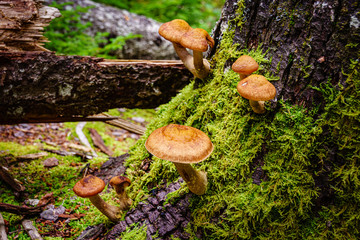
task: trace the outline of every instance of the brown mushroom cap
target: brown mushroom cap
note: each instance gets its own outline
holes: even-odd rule
[[[208,44],[211,48],[213,47],[215,43],[213,39],[208,33],[206,30],[199,28],[195,28],[197,29],[190,28],[182,37],[180,41],[180,44],[184,47],[193,50],[203,52],[207,51],[208,48]]]
[[[238,73],[243,74],[250,74],[254,72],[258,69],[259,66],[257,62],[250,56],[246,55],[243,55],[237,59],[233,64],[232,66],[232,70]]]
[[[111,186],[120,185],[124,185],[124,187],[126,187],[130,185],[131,184],[131,180],[128,178],[124,176],[116,176],[112,178],[109,183],[110,183]]]
[[[74,190],[75,194],[81,197],[85,198],[94,196],[101,192],[102,192],[105,187],[105,182],[101,179],[92,175],[88,175],[76,183],[74,187],[73,188],[73,192]]]
[[[174,124],[172,124],[159,128],[152,132],[148,138],[145,144],[146,149],[152,154],[159,158],[167,160],[178,163],[194,163],[201,162],[209,156],[213,150],[213,145],[209,137],[203,132],[197,129],[192,127]]]
[[[173,20],[165,23],[160,26],[159,30],[159,34],[166,39],[170,41],[175,43],[179,43],[183,35],[190,29],[191,29],[190,25],[185,21],[180,19],[175,19]]]
[[[257,101],[266,101],[274,98],[276,94],[276,90],[274,86],[263,76],[261,75],[253,74],[240,81],[237,86],[237,89],[240,95],[245,98],[250,100]]]

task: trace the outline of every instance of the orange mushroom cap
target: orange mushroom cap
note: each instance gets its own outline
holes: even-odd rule
[[[183,35],[190,29],[191,29],[190,25],[185,21],[180,19],[175,19],[173,20],[165,23],[160,26],[159,30],[159,34],[166,39],[170,41],[175,43],[179,43]]]
[[[246,55],[243,55],[237,59],[233,64],[232,66],[232,70],[238,73],[243,74],[249,75],[257,70],[259,66],[257,62],[250,56]]]
[[[257,101],[266,101],[274,98],[276,94],[276,90],[274,86],[263,76],[261,75],[253,74],[240,81],[237,86],[237,89],[240,95],[245,98],[250,100]]]
[[[184,47],[192,50],[204,52],[208,50],[208,44],[211,48],[213,47],[215,43],[212,37],[210,36],[206,30],[199,28],[194,28],[196,29],[191,28],[183,35],[180,41],[180,44]]]
[[[73,190],[75,194],[81,197],[85,198],[94,196],[102,192],[105,187],[105,182],[101,179],[97,177],[92,175],[88,175],[82,179],[77,182],[73,188]]]
[[[146,149],[152,154],[159,158],[167,160],[178,163],[195,163],[200,162],[207,158],[211,154],[213,150],[213,145],[209,137],[203,132],[193,127],[174,124],[172,124],[159,128],[152,132],[148,138],[145,144]]]
[[[130,185],[131,184],[131,180],[128,178],[124,176],[115,176],[109,181],[111,182],[109,182],[111,186],[120,185],[124,185],[124,187],[126,187]]]

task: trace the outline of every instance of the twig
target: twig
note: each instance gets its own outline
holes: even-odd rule
[[[45,195],[40,199],[38,206],[34,207],[20,206],[9,204],[4,203],[0,203],[0,212],[2,211],[11,213],[19,215],[27,216],[41,213],[46,206],[50,203],[54,201],[53,194],[51,193],[49,193]]]
[[[32,240],[42,240],[42,238],[33,224],[31,220],[25,219],[22,221],[22,225],[27,233],[31,239]]]
[[[10,187],[16,191],[15,195],[20,195],[25,191],[25,187],[24,186],[20,184],[20,182],[13,177],[6,167],[0,165],[0,179],[1,179],[9,185],[10,185]]]
[[[146,128],[144,127],[133,123],[120,118],[117,118],[119,119],[106,121],[107,124],[115,126],[137,134],[142,135],[145,133]],[[98,116],[111,116],[105,113],[102,113],[97,115]]]
[[[98,147],[101,151],[110,156],[114,155],[113,154],[113,153],[105,144],[102,138],[98,132],[94,129],[93,128],[89,128],[90,135],[92,139],[94,146]]]
[[[0,212],[0,240],[5,240],[9,239],[7,237],[5,225],[5,222]]]

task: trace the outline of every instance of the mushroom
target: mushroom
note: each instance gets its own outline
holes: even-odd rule
[[[250,105],[255,113],[259,113],[260,114],[265,112],[264,101],[270,100],[274,98],[276,94],[276,90],[274,86],[262,75],[252,74],[239,82],[237,86],[237,90],[242,97],[249,99]]]
[[[169,125],[159,128],[152,132],[145,143],[146,148],[150,153],[159,158],[173,162],[180,175],[187,184],[190,191],[198,195],[202,195],[206,192],[207,182],[207,176],[206,172],[200,171],[193,168],[190,164],[200,162],[206,159],[213,152],[213,144],[207,135],[203,132],[193,127],[174,124],[169,124]]]
[[[202,53],[208,50],[208,46],[213,47],[215,43],[209,34],[203,29],[198,28],[194,29],[185,21],[180,19],[176,19],[169,22],[162,24],[159,29],[159,34],[166,39],[172,42],[175,50],[177,54],[188,70],[193,73],[194,76],[203,79],[208,75],[210,69],[210,65],[208,61],[204,59]],[[185,49],[187,48],[193,50],[193,56]]]
[[[112,178],[109,183],[115,190],[120,201],[120,208],[121,210],[125,210],[129,209],[132,203],[132,201],[128,196],[126,193],[125,189],[130,185],[131,185],[131,180],[128,178],[124,176],[116,176]]]
[[[103,180],[99,178],[92,175],[88,175],[77,182],[73,188],[73,190],[77,196],[84,198],[89,198],[93,205],[112,221],[117,223],[120,218],[119,214],[121,213],[121,209],[118,207],[109,204],[104,201],[98,194],[104,190],[105,184]]]
[[[237,59],[233,64],[232,66],[232,70],[240,74],[240,80],[242,80],[247,77],[258,69],[259,66],[257,62],[250,56],[246,55],[243,55]]]

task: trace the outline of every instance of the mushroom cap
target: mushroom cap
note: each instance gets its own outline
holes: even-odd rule
[[[175,43],[179,43],[183,35],[190,29],[191,29],[190,25],[185,21],[180,19],[175,19],[173,20],[165,23],[160,26],[159,30],[159,34],[166,39],[170,41]]]
[[[110,185],[114,187],[116,185],[120,185],[129,186],[131,184],[131,180],[128,178],[124,176],[115,176],[109,181]]]
[[[259,66],[257,62],[250,56],[246,55],[243,55],[237,59],[233,64],[232,66],[232,70],[238,73],[242,74],[246,74],[248,75],[254,72],[258,69]]]
[[[105,187],[105,182],[101,179],[92,175],[88,175],[77,182],[73,188],[73,190],[75,194],[81,197],[85,198],[94,196],[101,192],[102,192]]]
[[[266,101],[274,98],[276,94],[276,90],[274,86],[263,76],[261,75],[253,74],[249,76],[240,81],[237,86],[237,89],[240,95],[245,98],[250,100],[257,101]]]
[[[208,33],[206,30],[199,28],[190,28],[182,37],[180,41],[180,44],[184,47],[195,51],[199,51],[203,52],[207,51],[208,47],[208,44],[211,48],[213,47],[215,43],[213,39]]]
[[[152,132],[148,138],[145,144],[146,149],[152,154],[161,159],[167,160],[172,162],[181,163],[195,163],[200,162],[204,160],[212,153],[213,149],[213,145],[209,137],[203,132],[193,127],[174,124],[171,124],[166,126],[159,128]]]

